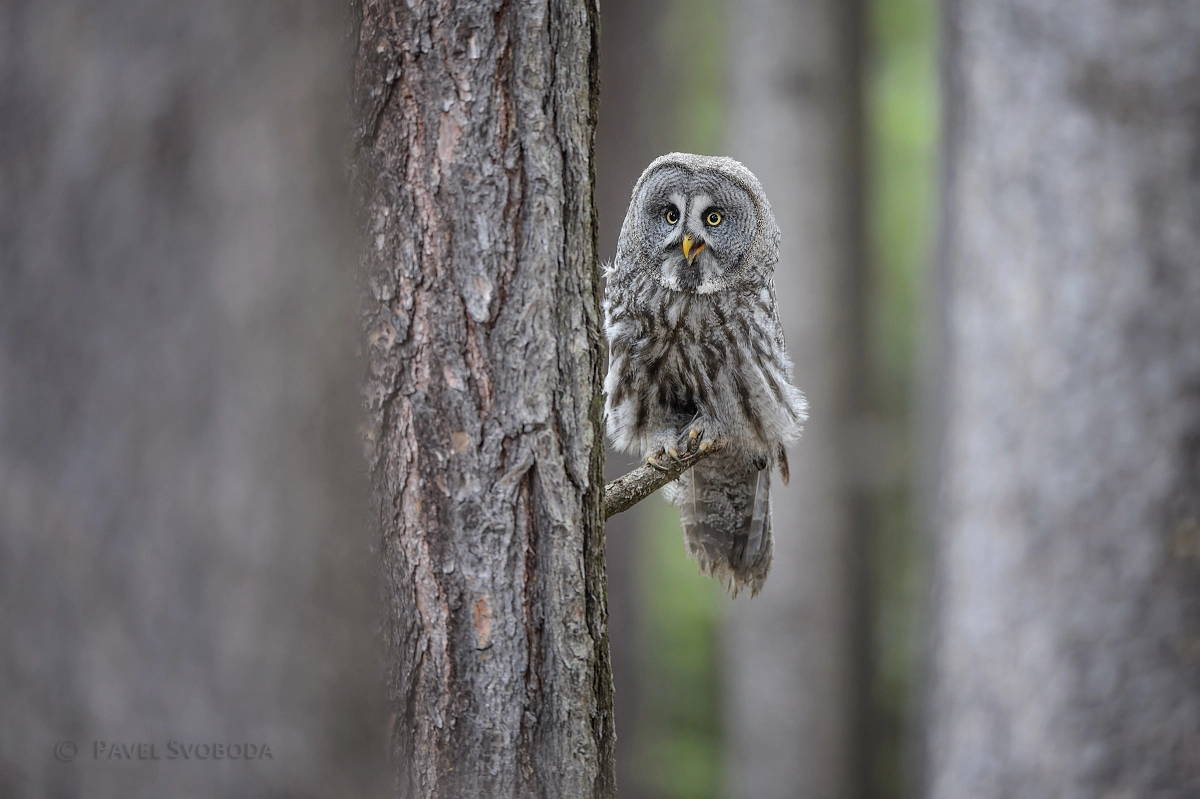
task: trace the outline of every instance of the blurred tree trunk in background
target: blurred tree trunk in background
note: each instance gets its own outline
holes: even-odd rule
[[[392,746],[402,794],[423,797],[549,796],[606,797],[614,795],[612,693],[606,627],[603,525],[600,516],[604,453],[599,387],[605,366],[600,328],[592,149],[598,97],[597,7],[592,1],[512,3],[478,0],[437,8],[394,0],[361,0],[356,67],[360,174],[370,246],[363,259],[368,289],[370,456],[380,522],[388,615],[384,628],[393,711]]]
[[[663,4],[644,0],[603,0],[600,47],[600,109],[596,135],[596,201],[599,225],[599,253],[602,263],[615,257],[616,244],[634,184],[642,171],[661,151],[656,147],[662,114],[649,89],[659,64],[655,35]],[[641,753],[648,745],[644,633],[644,603],[639,581],[645,547],[643,535],[647,516],[645,504],[610,518],[605,525],[605,537],[609,634],[613,676],[616,737],[616,773],[621,799],[640,799],[648,794]],[[606,457],[606,479],[614,479],[638,464],[639,458],[609,450]]]
[[[947,172],[944,239],[941,407],[932,415],[940,430],[935,640],[930,715],[929,795],[936,797],[1178,798],[1200,796],[1200,135],[1200,5],[1187,2],[1068,2],[955,0],[946,10]]]
[[[373,590],[353,422],[360,369],[354,355],[353,273],[346,262],[343,110],[349,88],[344,9],[306,0],[278,8],[229,0],[152,4],[125,1],[44,3],[16,1],[0,5],[0,632],[4,643],[0,660],[0,795],[5,797],[366,796],[383,786],[385,712],[373,632]],[[125,752],[159,761],[96,758],[98,741],[136,745]],[[169,759],[171,739],[191,748],[191,762]]]
[[[782,255],[776,273],[780,314],[796,368],[796,381],[811,401],[812,415],[803,440],[790,450],[791,485],[774,493],[775,559],[769,580],[757,600],[734,602],[725,630],[728,689],[725,701],[733,797],[847,799],[863,794],[867,761],[864,723],[866,680],[866,583],[864,498],[852,481],[855,425],[865,402],[865,322],[861,63],[864,44],[863,4],[838,0],[798,3],[787,0],[751,0],[731,9],[730,155],[743,161],[761,179],[783,233]]]

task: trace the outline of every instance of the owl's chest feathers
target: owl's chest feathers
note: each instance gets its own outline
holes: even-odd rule
[[[654,371],[694,380],[715,378],[729,357],[741,352],[749,333],[749,326],[726,302],[703,295],[674,293],[656,307],[651,307],[640,325],[645,332],[640,343],[639,359]]]
[[[727,404],[732,389],[749,381],[757,383],[762,379],[757,356],[764,355],[753,312],[728,295],[700,295],[670,291],[655,297],[634,312],[637,317],[629,327],[631,338],[617,346],[628,347],[626,365],[628,384],[642,387],[638,405],[653,404],[674,417],[689,418],[701,413],[726,416],[721,407]]]

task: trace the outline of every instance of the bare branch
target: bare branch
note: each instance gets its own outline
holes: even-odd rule
[[[665,469],[645,464],[618,478],[605,486],[603,511],[605,520],[614,515],[629,509],[668,483],[677,479],[685,472],[710,455],[718,451],[721,447],[712,447],[705,450],[693,450],[683,453],[676,463],[672,463]]]

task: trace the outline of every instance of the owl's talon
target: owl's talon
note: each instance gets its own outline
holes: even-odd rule
[[[676,467],[679,462],[678,440],[680,435],[672,428],[667,428],[655,435],[650,444],[649,453],[646,457],[647,464],[661,471],[668,471]]]
[[[714,451],[721,448],[725,445],[725,440],[714,431],[715,425],[710,421],[698,419],[689,428],[686,435],[687,449],[690,454]]]
[[[659,449],[658,451],[646,457],[646,464],[651,467],[661,471],[670,471],[671,465],[665,462],[666,453],[663,449]]]

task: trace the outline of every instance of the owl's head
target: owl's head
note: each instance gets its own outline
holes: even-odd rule
[[[657,270],[656,278],[669,290],[708,294],[738,283],[766,278],[777,259],[778,230],[761,185],[751,172],[734,159],[674,153],[655,160],[645,171],[636,186],[622,231],[617,260],[627,259],[642,269]]]

